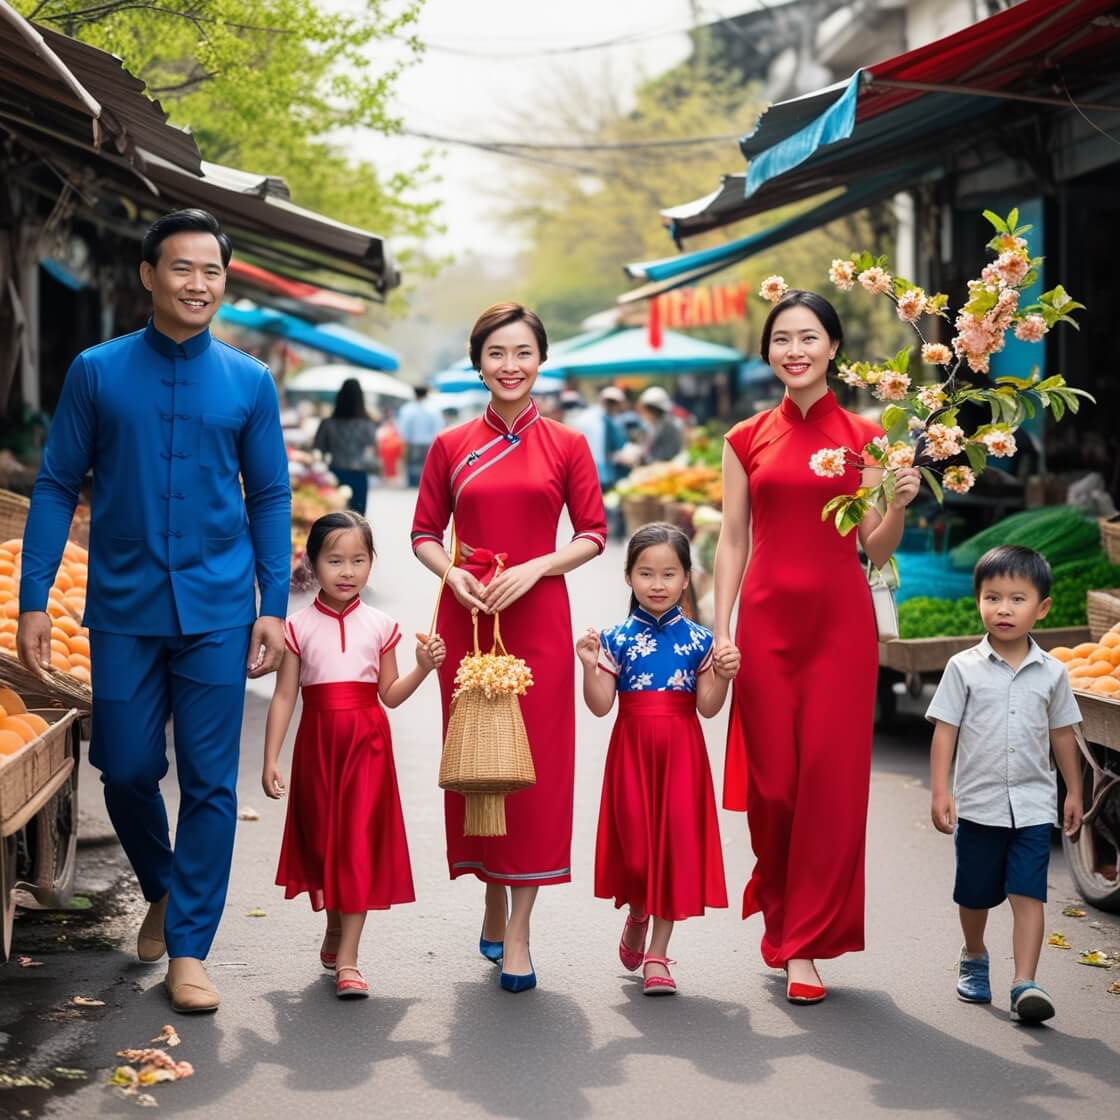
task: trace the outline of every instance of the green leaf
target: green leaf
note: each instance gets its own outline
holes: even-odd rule
[[[1006,227],[1010,233],[1014,234],[1019,215],[1019,211],[1017,207],[1012,209],[1006,220]]]
[[[882,483],[879,489],[881,489],[884,506],[890,504],[894,496],[896,485],[896,476],[894,471],[888,471],[885,475]]]
[[[1066,410],[1066,405],[1062,398],[1060,389],[1048,394],[1049,407],[1051,414],[1056,422],[1062,419]]]
[[[880,421],[883,428],[888,429],[893,427],[901,421],[905,423],[907,419],[907,415],[905,411],[896,405],[892,404],[886,407],[883,411]]]
[[[932,471],[925,467],[921,467],[920,470],[923,477],[933,493],[935,498],[939,504],[944,504],[944,494],[940,483]]]
[[[894,356],[895,367],[898,371],[904,374],[909,372],[912,351],[910,347],[906,346],[899,350]]]
[[[983,215],[993,226],[999,233],[1008,233],[1006,221],[991,210],[984,210]]]
[[[987,462],[987,451],[983,446],[969,441],[965,446],[965,452],[970,466],[974,472],[978,473],[984,470]]]

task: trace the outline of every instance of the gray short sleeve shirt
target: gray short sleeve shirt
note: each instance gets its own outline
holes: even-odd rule
[[[1064,665],[1041,649],[1032,637],[1027,656],[1016,671],[994,651],[987,636],[977,645],[951,658],[925,717],[931,721],[942,721],[958,728],[954,792],[958,817],[980,824],[1020,828],[1057,822],[1056,778],[1050,760],[1050,730],[1078,723],[1081,718]]]

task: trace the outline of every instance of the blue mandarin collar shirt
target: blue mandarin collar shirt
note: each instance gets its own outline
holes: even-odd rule
[[[249,624],[260,614],[284,618],[290,574],[291,494],[275,384],[266,365],[203,332],[178,344],[149,322],[146,328],[81,352],[70,367],[49,432],[25,532],[20,593],[20,611],[44,611],[85,474],[93,469],[89,570],[85,624],[92,629],[132,635],[197,634]]]

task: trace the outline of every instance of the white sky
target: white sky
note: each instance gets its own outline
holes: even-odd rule
[[[531,100],[538,85],[559,68],[590,79],[607,73],[616,90],[625,95],[645,76],[657,75],[688,56],[689,44],[685,31],[698,8],[702,22],[756,9],[756,0],[520,0],[427,0],[418,28],[418,37],[434,46],[399,81],[395,106],[406,126],[436,134],[488,140],[512,138],[502,127],[505,108]],[[441,148],[435,165],[443,180],[433,191],[443,204],[439,215],[448,233],[430,244],[433,251],[460,254],[481,249],[489,257],[511,256],[518,248],[510,231],[491,219],[494,195],[502,192],[503,178],[517,169],[519,161],[457,146]],[[385,137],[367,134],[351,138],[355,155],[389,171],[414,165],[431,143],[407,137]],[[544,55],[540,52],[634,35],[643,37],[630,43],[560,55]],[[434,49],[435,44],[502,57],[476,57]],[[735,162],[734,146],[729,144],[728,161]]]

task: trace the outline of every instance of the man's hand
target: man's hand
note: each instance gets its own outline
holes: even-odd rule
[[[284,630],[284,620],[270,616],[261,616],[254,623],[250,640],[247,672],[248,678],[257,678],[277,670],[282,660],[285,651]]]
[[[17,636],[17,650],[20,661],[33,672],[40,673],[51,665],[51,634],[52,624],[50,616],[46,612],[31,611],[22,613],[19,617]]]

